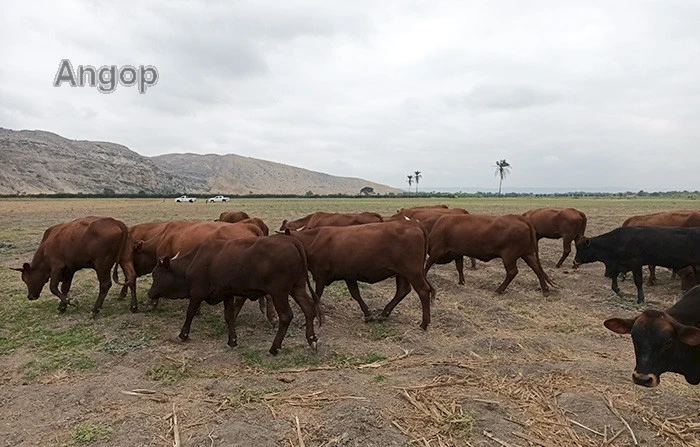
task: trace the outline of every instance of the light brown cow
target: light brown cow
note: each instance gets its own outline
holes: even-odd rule
[[[230,212],[222,212],[219,217],[218,221],[222,221],[226,222],[233,223],[239,222],[251,218],[248,214],[242,211],[232,211]]]
[[[69,293],[74,274],[79,270],[90,267],[96,271],[99,283],[99,293],[93,308],[94,316],[100,312],[105,298],[111,286],[110,271],[114,265],[113,280],[118,283],[117,266],[121,266],[132,293],[130,306],[133,313],[138,309],[135,290],[135,274],[130,249],[132,244],[127,226],[122,222],[112,218],[90,216],[50,227],[45,231],[39,247],[35,253],[32,261],[15,270],[22,272],[22,279],[28,287],[28,299],[37,300],[45,284],[50,280],[50,291],[61,300],[58,308],[60,312],[64,312],[70,303]]]
[[[285,230],[303,243],[308,259],[308,266],[316,284],[316,294],[321,297],[326,286],[337,280],[344,280],[352,297],[357,301],[367,321],[373,320],[373,316],[360,294],[358,282],[374,283],[395,276],[397,288],[394,298],[386,305],[379,318],[383,320],[387,318],[395,307],[413,288],[419,295],[422,306],[422,317],[421,328],[426,329],[430,322],[430,299],[434,297],[435,291],[427,281],[423,268],[427,251],[428,240],[424,229],[418,222],[407,220],[393,221],[341,227],[324,226],[309,230],[295,231]]]
[[[382,222],[383,220],[382,216],[376,213],[371,212],[353,213],[336,213],[316,212],[306,216],[303,218],[291,221],[283,220],[280,231],[287,229],[293,230],[306,229],[311,229],[323,226],[344,226],[357,225],[369,223]]]
[[[519,215],[506,215],[500,216],[473,214],[465,215],[445,215],[439,218],[431,233],[429,255],[426,265],[426,272],[435,264],[445,264],[460,256],[471,256],[486,262],[496,258],[502,259],[506,272],[506,277],[500,286],[495,290],[502,294],[518,272],[517,263],[518,258],[522,258],[538,277],[544,296],[549,294],[548,284],[555,285],[542,269],[538,255],[536,233],[533,225],[529,220]]]
[[[577,241],[584,236],[587,222],[587,218],[584,213],[573,208],[540,208],[528,211],[522,215],[531,221],[535,228],[538,242],[541,238],[556,239],[563,239],[563,253],[555,267],[559,269],[571,252],[571,243]]]
[[[469,214],[469,211],[459,208],[449,208],[445,205],[434,205],[430,206],[407,208],[401,208],[391,219],[397,218],[404,216],[419,221],[425,227],[428,234],[430,235],[435,224],[442,215],[451,214]],[[458,284],[465,284],[464,269],[464,261],[462,256],[455,257],[455,266],[458,273]],[[470,258],[471,265],[471,269],[476,269],[476,262],[474,257]]]
[[[700,227],[700,210],[674,210],[643,215],[633,216],[623,222],[622,227],[633,226],[667,226],[690,227]],[[648,285],[654,285],[656,281],[655,270],[655,266],[649,265],[649,272]],[[689,280],[691,276],[685,276]]]

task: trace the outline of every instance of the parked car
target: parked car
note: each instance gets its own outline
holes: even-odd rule
[[[196,201],[196,198],[192,197],[188,197],[186,194],[175,199],[176,202],[189,202],[191,203]]]
[[[230,198],[225,196],[219,195],[216,196],[208,199],[207,199],[206,203],[213,202],[227,202],[231,199]]]

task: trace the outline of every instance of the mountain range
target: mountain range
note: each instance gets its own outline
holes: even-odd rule
[[[225,155],[184,153],[146,157],[116,143],[67,139],[50,132],[34,130],[12,130],[0,127],[0,194],[53,194],[57,193],[84,194],[161,194],[166,195],[185,194],[305,194],[309,192],[316,194],[358,194],[363,187],[372,187],[376,193],[401,193],[399,189],[358,178],[340,177],[274,162],[231,154]]]

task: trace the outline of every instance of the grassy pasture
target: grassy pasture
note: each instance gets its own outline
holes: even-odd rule
[[[299,432],[307,446],[498,445],[494,437],[513,446],[597,446],[621,432],[610,445],[634,445],[631,432],[641,445],[700,445],[700,388],[688,385],[680,376],[664,374],[660,388],[648,390],[631,384],[634,357],[631,341],[602,328],[604,318],[629,315],[645,307],[664,308],[679,298],[679,283],[661,268],[658,285],[645,288],[648,304],[636,306],[632,281],[621,282],[624,298],[614,295],[599,263],[571,270],[571,257],[559,271],[553,267],[561,252],[561,241],[542,240],[539,247],[544,268],[559,286],[547,299],[540,294],[534,274],[521,261],[520,272],[503,296],[492,293],[505,275],[498,259],[465,272],[467,284],[459,287],[453,265],[435,266],[427,276],[438,292],[429,330],[419,330],[420,308],[416,293],[409,294],[385,323],[363,323],[362,314],[341,282],[330,286],[323,295],[328,322],[317,331],[322,341],[317,355],[306,346],[298,307],[281,353],[276,358],[266,354],[275,332],[253,303],[245,306],[238,321],[239,347],[228,349],[222,307],[205,306],[194,322],[189,343],[176,341],[186,308],[185,301],[164,301],[153,314],[129,314],[127,301],[117,301],[118,287],[113,287],[97,320],[89,315],[98,290],[93,270],[77,273],[72,294],[80,303],[61,316],[57,311],[58,300],[45,288],[39,300],[30,302],[17,272],[0,268],[0,437],[9,445],[172,445],[171,414],[175,405],[182,445],[300,445]],[[697,208],[695,200],[646,198],[512,199],[237,199],[225,204],[177,204],[171,199],[0,199],[0,267],[14,267],[30,260],[46,227],[87,215],[112,216],[130,224],[157,220],[217,218],[221,211],[240,210],[261,218],[274,230],[285,219],[299,218],[313,211],[374,211],[388,216],[401,207],[441,203],[479,213],[518,213],[541,206],[573,206],[588,214],[588,235],[596,235],[620,225],[628,216],[666,210]],[[360,289],[372,310],[380,310],[394,293],[393,279]],[[151,279],[144,277],[138,280],[139,300],[143,303]],[[135,395],[122,392],[147,388],[156,393]]]

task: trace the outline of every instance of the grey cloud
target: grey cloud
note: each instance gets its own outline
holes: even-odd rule
[[[560,95],[555,93],[531,87],[506,85],[495,85],[481,84],[475,86],[469,93],[460,100],[461,104],[467,107],[475,109],[519,109],[544,105],[551,104],[560,100]]]

